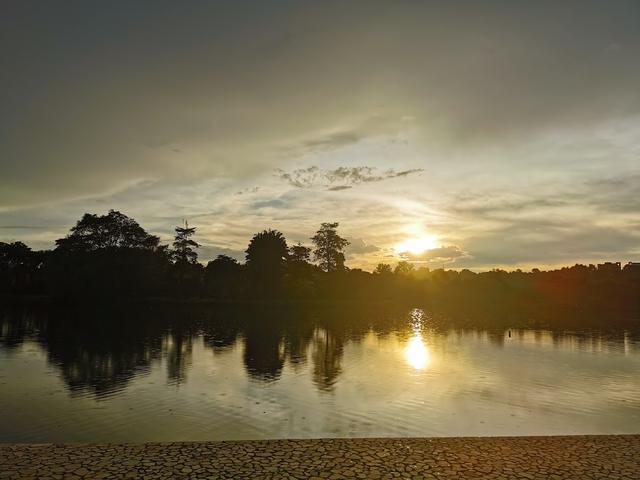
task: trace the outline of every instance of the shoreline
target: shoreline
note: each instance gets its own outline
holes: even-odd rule
[[[54,479],[107,478],[202,478],[303,479],[340,478],[505,479],[519,478],[536,479],[612,478],[629,479],[640,478],[640,434],[633,435],[487,437],[372,438],[293,440],[263,440],[119,444],[0,444],[0,479],[50,478]]]

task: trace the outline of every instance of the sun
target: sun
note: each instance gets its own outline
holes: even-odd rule
[[[408,252],[414,254],[420,254],[427,250],[433,249],[438,247],[438,242],[436,237],[432,235],[423,235],[423,236],[406,240],[396,245],[395,250],[399,253],[403,253]]]

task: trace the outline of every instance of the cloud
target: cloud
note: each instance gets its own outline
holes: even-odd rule
[[[360,132],[356,130],[349,131],[336,132],[303,142],[303,146],[307,149],[316,151],[321,150],[333,149],[356,143],[362,140],[368,136],[366,132]]]
[[[205,263],[216,258],[219,255],[226,255],[236,259],[241,262],[243,262],[245,258],[245,252],[242,250],[229,248],[216,245],[202,245],[198,250],[198,256],[200,261]]]
[[[275,172],[280,179],[297,188],[310,188],[316,186],[322,186],[331,191],[338,191],[348,189],[358,185],[379,182],[390,179],[404,177],[425,171],[420,168],[397,171],[391,168],[379,174],[378,175],[376,167],[367,166],[349,167],[338,167],[334,169],[326,170],[322,170],[316,166],[312,166],[304,169],[296,169],[290,172],[279,169]]]
[[[357,238],[353,239],[349,239],[350,243],[346,248],[346,253],[350,255],[360,255],[370,253],[374,253],[380,251],[380,248],[374,245],[368,244],[361,238]]]
[[[640,172],[636,171],[632,171],[621,175],[611,176],[597,179],[593,179],[586,183],[586,191],[584,197],[584,201],[590,203],[600,210],[612,213],[635,213],[640,212]]]
[[[472,193],[466,192],[453,195],[447,202],[446,208],[449,213],[469,218],[500,219],[515,219],[524,215],[553,216],[567,214],[579,208],[585,213],[591,211],[598,221],[622,214],[640,212],[640,173],[636,168],[621,174],[612,175],[605,173],[590,174],[585,178],[579,178],[572,182],[558,182],[552,186],[543,184],[538,180],[533,188],[528,188],[526,193],[519,192],[514,188],[475,189]],[[534,186],[533,179],[528,182],[529,186]]]
[[[260,189],[260,187],[256,186],[254,187],[247,187],[242,189],[235,192],[234,195],[243,195],[257,193]]]
[[[250,0],[248,5],[230,2],[153,3],[141,0],[125,12],[114,2],[66,4],[11,2],[0,17],[0,53],[6,73],[0,79],[0,223],[7,226],[52,225],[42,229],[1,229],[2,240],[17,236],[44,248],[63,235],[84,212],[116,208],[136,218],[151,231],[170,239],[172,225],[181,218],[198,218],[200,241],[241,249],[254,231],[271,226],[297,238],[306,238],[329,213],[355,238],[367,238],[385,250],[412,226],[429,225],[442,238],[474,255],[456,258],[456,263],[483,267],[522,262],[552,263],[587,258],[633,257],[638,254],[640,126],[639,2],[622,0],[602,9],[602,1],[519,2],[517,8],[501,1],[419,2],[327,2],[295,5]],[[258,194],[246,185],[261,185]]]
[[[340,167],[326,172],[325,177],[330,183],[339,182],[343,182],[349,185],[357,185],[363,183],[377,182],[388,179],[400,177],[405,177],[412,174],[424,171],[423,169],[412,169],[396,172],[392,168],[379,175],[374,174],[375,167],[360,166],[362,167]]]
[[[324,153],[365,142],[373,137],[384,136],[391,142],[398,140],[398,136],[413,118],[408,116],[383,115],[378,112],[371,115],[366,115],[362,118],[351,119],[346,122],[342,120],[343,125],[328,130],[324,129],[310,132],[290,147],[293,152],[306,155]]]
[[[640,255],[640,234],[622,227],[593,225],[577,221],[567,222],[539,219],[531,219],[514,222],[500,228],[496,228],[484,234],[467,238],[466,245],[473,254],[473,259],[469,259],[469,265],[505,265],[530,264],[555,265],[572,261],[595,262],[606,260],[616,260],[633,259],[633,255]]]
[[[291,172],[286,172],[281,169],[276,169],[276,174],[280,179],[285,181],[292,186],[299,188],[308,188],[314,185],[319,177],[322,177],[319,168],[315,166],[312,166],[307,168],[294,170]]]
[[[414,262],[427,262],[440,263],[444,262],[449,263],[462,258],[470,257],[466,252],[462,251],[459,247],[451,245],[452,246],[445,246],[427,250],[419,254],[417,254],[410,252],[401,252],[400,255],[403,259]]]
[[[487,193],[471,195],[465,194],[456,196],[449,207],[449,211],[459,214],[488,217],[493,217],[507,214],[511,215],[533,210],[538,211],[548,208],[556,208],[569,205],[572,195],[557,196],[557,198],[537,198],[511,194],[507,196],[501,195],[492,195]]]
[[[454,158],[458,164],[474,165],[482,148],[502,150],[515,142],[529,141],[544,132],[574,129],[640,113],[636,86],[640,81],[640,66],[636,60],[640,36],[637,2],[621,2],[603,11],[598,1],[532,2],[513,10],[501,2],[463,2],[455,8],[446,3],[376,2],[367,5],[324,2],[322,7],[252,3],[248,17],[239,5],[155,6],[142,1],[125,19],[117,6],[106,3],[95,9],[86,5],[21,7],[17,1],[2,15],[2,55],[7,73],[1,79],[0,205],[13,207],[117,191],[136,179],[185,180],[223,175],[245,179],[308,154],[325,153],[364,143],[371,138],[411,130],[410,145],[426,158]],[[281,158],[279,146],[290,143],[301,147]],[[525,164],[513,155],[509,162]]]
[[[51,226],[39,225],[0,225],[0,229],[17,230],[40,230],[52,228]]]
[[[288,205],[287,201],[286,201],[281,198],[276,198],[274,199],[262,200],[251,203],[251,208],[258,210],[265,208],[286,208]]]

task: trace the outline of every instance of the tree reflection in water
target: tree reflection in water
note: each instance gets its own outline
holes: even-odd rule
[[[70,393],[89,392],[97,397],[107,397],[125,389],[134,377],[149,373],[154,362],[165,362],[167,383],[178,385],[185,384],[193,364],[194,345],[199,342],[215,356],[234,348],[240,348],[245,371],[255,382],[277,382],[287,364],[294,370],[304,368],[310,361],[311,380],[319,391],[331,393],[341,373],[345,344],[350,341],[359,341],[368,331],[384,337],[392,331],[407,332],[402,348],[407,364],[415,369],[425,369],[429,364],[431,355],[424,336],[426,331],[437,332],[460,327],[453,322],[444,323],[436,317],[425,317],[422,310],[378,312],[376,317],[364,308],[341,309],[227,308],[194,310],[183,308],[157,308],[142,306],[123,309],[60,309],[14,308],[0,313],[0,347],[7,352],[17,349],[26,340],[37,342],[47,354],[48,363],[57,367]],[[557,332],[524,334],[522,330],[513,330],[513,340],[521,341],[546,342],[555,345],[565,342],[592,342],[592,348],[599,348],[593,339],[571,338]],[[493,330],[482,333],[490,343],[502,345],[505,340],[504,330]],[[617,331],[621,342],[637,344],[637,333]]]
[[[331,391],[341,371],[341,363],[343,352],[343,340],[324,328],[319,328],[314,332],[313,353],[313,380],[315,385],[322,391]]]

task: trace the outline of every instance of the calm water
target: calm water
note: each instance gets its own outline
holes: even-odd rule
[[[151,312],[128,315],[100,313],[48,313],[24,311],[3,312],[0,318],[0,442],[77,441],[156,441],[368,436],[425,436],[640,433],[640,335],[625,330],[612,333],[529,330],[479,330],[448,327],[418,309],[377,318],[375,313],[364,313],[351,323],[349,314],[328,321],[310,314],[271,312],[203,315]]]

